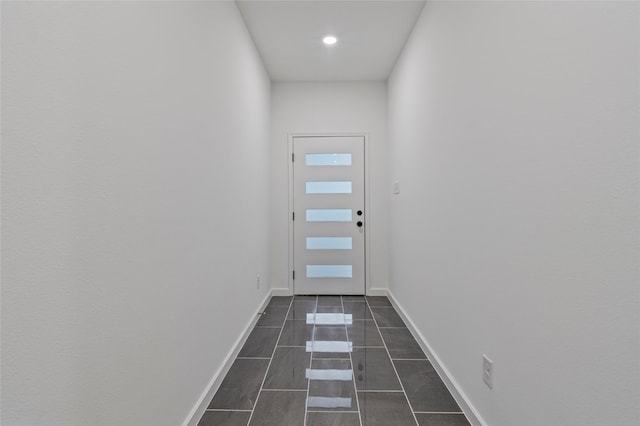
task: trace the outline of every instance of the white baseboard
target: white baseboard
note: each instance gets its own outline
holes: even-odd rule
[[[366,294],[368,296],[387,296],[388,294],[388,289],[386,288],[371,288],[367,289]]]
[[[289,296],[293,295],[293,292],[288,288],[273,288],[271,291],[273,296]]]
[[[292,289],[287,288],[274,288],[271,290],[273,296],[289,296],[293,295]],[[384,288],[369,288],[366,294],[369,296],[387,296],[388,289]]]
[[[220,386],[224,378],[228,372],[255,325],[259,319],[259,315],[254,315],[245,328],[244,332],[239,337],[227,355],[223,363],[215,373],[199,399],[190,412],[182,424],[182,426],[196,426],[199,421],[204,414],[207,407]],[[263,312],[273,293],[268,292],[265,298],[260,305],[257,312]]]
[[[389,289],[388,296],[392,304],[403,320],[411,333],[417,341],[449,391],[463,411],[470,423],[475,426],[486,426],[486,424],[459,386],[441,360],[433,350],[431,346],[417,328],[413,322],[395,298]]]

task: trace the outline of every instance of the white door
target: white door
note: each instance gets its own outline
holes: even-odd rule
[[[293,145],[294,255],[294,294],[365,294],[365,259],[364,136],[347,137],[293,137]]]

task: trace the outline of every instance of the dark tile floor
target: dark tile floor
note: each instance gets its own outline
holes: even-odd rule
[[[387,297],[339,296],[297,296],[293,297],[273,297],[245,344],[200,421],[199,426],[229,425],[258,426],[463,426],[469,423]]]

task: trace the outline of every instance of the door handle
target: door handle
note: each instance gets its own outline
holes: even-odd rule
[[[360,216],[364,213],[360,210],[358,210],[357,213],[358,216]]]
[[[362,221],[358,221],[357,224],[358,227],[362,227],[363,226],[363,222]]]

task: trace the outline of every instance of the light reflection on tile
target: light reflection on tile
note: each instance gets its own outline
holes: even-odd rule
[[[352,404],[352,398],[331,397],[309,396],[307,400],[307,407],[312,408],[351,408]]]
[[[307,352],[313,352],[336,353],[348,353],[353,351],[352,342],[340,341],[306,341],[306,348]]]
[[[297,296],[272,298],[267,309],[268,313],[254,329],[209,406],[216,409],[206,412],[198,426],[217,424],[246,424],[251,413],[251,426],[300,426],[306,422],[307,426],[415,426],[417,420],[420,425],[469,425],[446,388],[432,372],[432,368],[396,310],[386,298],[342,296]],[[289,314],[284,322],[287,309]]]
[[[313,380],[332,380],[347,381],[351,381],[353,377],[353,373],[351,369],[342,370],[334,369],[306,369],[306,378]]]
[[[341,398],[340,401],[344,402],[345,406],[339,405],[332,407],[323,407],[327,410],[335,411],[352,410],[357,410],[356,394],[353,381],[323,380],[310,380],[308,392],[309,397]],[[351,400],[351,406],[346,406],[346,404],[349,399]]]
[[[349,325],[353,323],[353,318],[351,314],[333,313],[307,313],[306,318],[307,324],[326,325]]]

